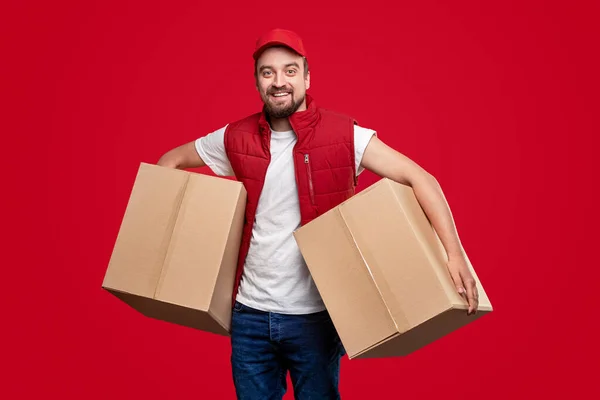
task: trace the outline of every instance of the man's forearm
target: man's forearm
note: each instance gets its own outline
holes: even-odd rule
[[[450,259],[464,255],[464,251],[460,241],[450,208],[438,182],[431,174],[423,174],[411,184],[414,192],[417,199],[430,221],[443,244]]]
[[[459,240],[451,212],[440,185],[434,177],[412,160],[384,143],[376,137],[373,137],[366,149],[362,158],[361,165],[378,175],[412,187],[417,199],[441,240],[449,257],[455,257],[463,254],[462,246]]]

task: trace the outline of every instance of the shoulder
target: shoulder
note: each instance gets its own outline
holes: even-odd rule
[[[321,116],[329,120],[349,123],[354,125],[358,123],[355,118],[347,114],[337,111],[322,107],[318,109],[321,115]]]
[[[354,127],[354,139],[355,149],[360,152],[364,152],[373,137],[377,137],[377,132],[373,129],[361,126],[357,124]]]
[[[354,134],[355,139],[364,140],[369,140],[373,135],[377,136],[376,130],[363,126],[359,125],[359,122],[353,116],[343,113],[325,108],[321,108],[321,115],[326,117],[329,121],[333,122],[342,123],[346,123],[350,125]]]
[[[229,123],[224,133],[224,144],[227,152],[231,151],[236,152],[245,151],[249,144],[255,144],[259,142],[261,136],[259,133],[259,127],[262,113],[255,113],[240,119],[236,120]]]
[[[356,124],[353,126],[355,136],[365,137],[369,137],[373,135],[377,135],[377,134],[376,130]]]
[[[256,127],[260,119],[261,114],[262,113],[258,112],[234,121],[228,124],[228,131],[231,131],[252,132],[256,130]]]

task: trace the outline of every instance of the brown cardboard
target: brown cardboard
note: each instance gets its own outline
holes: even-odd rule
[[[347,352],[350,359],[401,356],[406,355],[450,333],[492,311],[492,306],[470,262],[469,267],[476,280],[479,294],[478,314],[467,316],[468,302],[457,293],[446,266],[447,256],[441,241],[420,206],[411,187],[399,184],[389,179],[382,179],[373,185],[294,232],[295,238]]]
[[[149,164],[142,163],[139,168],[104,279],[102,287],[145,315],[154,318],[222,335],[229,335],[231,312],[231,300],[246,203],[246,191],[241,183],[232,180]]]

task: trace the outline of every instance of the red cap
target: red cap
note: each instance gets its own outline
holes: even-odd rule
[[[306,54],[301,38],[297,34],[291,31],[282,29],[274,29],[267,32],[257,39],[256,48],[253,54],[253,58],[256,60],[265,49],[269,47],[280,45],[288,47],[305,58]]]

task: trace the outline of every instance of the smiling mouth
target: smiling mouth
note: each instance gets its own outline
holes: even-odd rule
[[[271,96],[277,98],[285,98],[290,95],[292,94],[288,92],[278,92],[276,93],[271,93]]]

